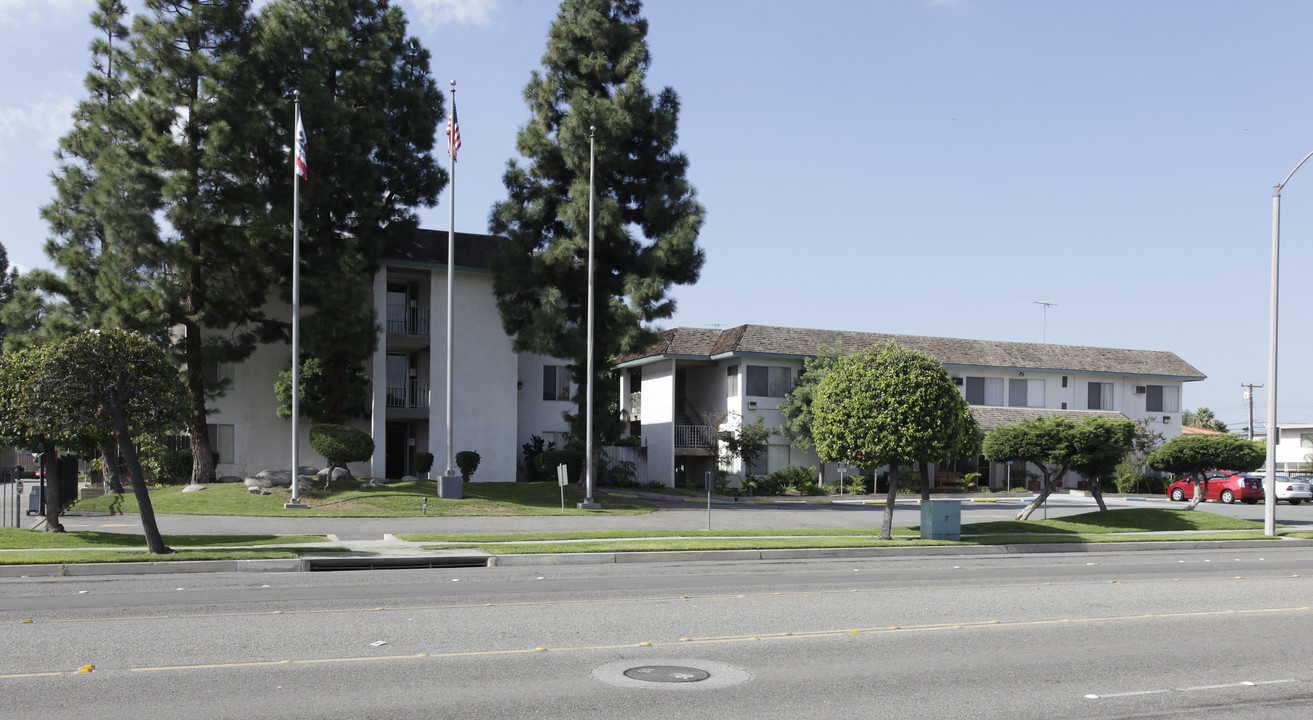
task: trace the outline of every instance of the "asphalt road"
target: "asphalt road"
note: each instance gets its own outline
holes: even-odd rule
[[[1313,640],[1313,551],[1269,546],[1257,550],[1137,552],[856,560],[315,573],[0,579],[0,634],[9,650],[0,660],[0,716],[65,718],[709,718],[1306,718],[1313,714],[1313,667],[1307,649]]]

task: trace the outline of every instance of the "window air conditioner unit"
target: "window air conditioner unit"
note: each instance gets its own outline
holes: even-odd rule
[[[1134,388],[1134,394],[1138,395],[1142,395],[1146,393],[1146,386],[1142,385],[1135,385]]]

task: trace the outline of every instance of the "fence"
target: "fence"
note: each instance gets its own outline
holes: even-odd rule
[[[19,483],[17,468],[0,468],[0,527],[22,527],[21,523],[23,512],[21,505],[24,496],[19,491]]]
[[[627,461],[633,463],[635,472],[633,481],[643,486],[648,482],[647,473],[646,448],[635,446],[601,446],[600,458],[610,466],[615,467],[618,463]]]

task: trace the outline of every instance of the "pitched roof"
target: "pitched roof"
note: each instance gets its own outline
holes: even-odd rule
[[[443,231],[418,229],[412,238],[394,243],[384,249],[381,261],[383,265],[392,264],[426,266],[446,266],[450,233]],[[456,266],[461,268],[485,270],[490,268],[492,260],[508,240],[498,236],[456,232],[454,237]]]
[[[1129,419],[1124,414],[1114,411],[1082,410],[1068,410],[1014,407],[972,406],[971,411],[981,430],[990,430],[1001,426],[1014,424],[1040,417],[1065,417],[1077,423],[1089,417],[1105,417],[1119,419]]]
[[[1191,426],[1182,426],[1182,435],[1222,435],[1227,433],[1211,429]]]
[[[1011,342],[778,327],[749,324],[723,330],[692,328],[677,328],[667,331],[662,339],[646,350],[620,357],[619,364],[640,364],[644,360],[673,356],[717,358],[727,356],[766,356],[802,358],[816,355],[818,345],[832,346],[841,342],[845,353],[854,353],[871,346],[891,342],[926,353],[944,365],[983,368],[1021,368],[1037,370],[1123,374],[1177,378],[1188,381],[1205,379],[1204,374],[1171,352],[1034,343]]]

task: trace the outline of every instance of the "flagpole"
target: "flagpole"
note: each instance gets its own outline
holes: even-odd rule
[[[299,249],[299,184],[301,173],[299,165],[303,130],[299,114],[299,90],[294,92],[294,133],[292,153],[294,206],[293,211],[292,328],[291,452],[291,501],[285,504],[285,508],[306,508],[299,497],[299,395],[300,293]]]
[[[449,230],[447,260],[447,279],[446,382],[445,400],[446,406],[446,469],[444,475],[448,477],[455,475],[454,468],[453,429],[453,371],[455,252],[454,225],[454,199],[456,180],[456,161],[454,144],[458,130],[455,99],[456,81],[451,79],[452,114],[448,129],[448,146],[450,162],[449,205]]]
[[[587,302],[586,384],[585,403],[585,453],[585,501],[577,506],[582,509],[591,509],[599,507],[594,501],[593,395],[594,375],[594,224],[594,190],[595,126],[590,126],[589,195],[588,257]]]

